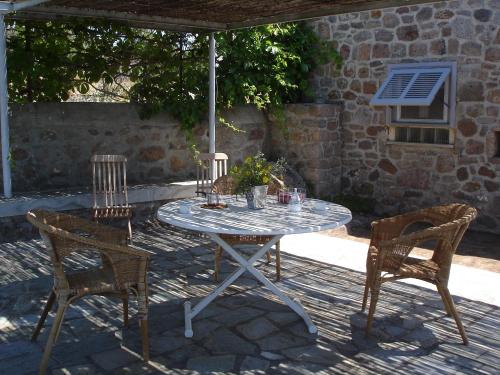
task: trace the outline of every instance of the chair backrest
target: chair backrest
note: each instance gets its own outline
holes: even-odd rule
[[[408,255],[414,246],[433,240],[437,240],[434,245],[434,250],[432,258],[439,266],[441,275],[444,281],[448,279],[452,258],[455,251],[470,223],[477,216],[477,209],[464,204],[448,204],[423,209],[418,211],[397,216],[385,220],[385,227],[393,234],[387,238],[379,238],[372,233],[372,240],[370,246],[374,246],[379,247],[383,240],[392,242],[390,254],[386,258],[390,257],[394,268],[398,268],[401,263]],[[406,234],[406,230],[419,223],[424,223],[431,224],[431,227],[422,230],[412,231]]]
[[[27,220],[38,229],[43,240],[47,251],[50,257],[54,273],[54,284],[56,289],[60,290],[69,289],[69,286],[62,261],[66,257],[72,253],[76,243],[68,238],[72,230],[77,229],[76,224],[72,219],[72,215],[63,214],[41,210],[34,210],[27,213]]]
[[[126,172],[126,166],[127,160],[125,156],[121,155],[93,155],[91,158],[91,163],[93,178],[93,208],[102,208],[123,207],[128,206],[127,179]]]
[[[203,153],[199,155],[197,169],[197,188],[196,190],[197,194],[204,194],[210,192],[212,189],[214,181],[223,176],[227,175],[228,171],[228,156],[223,153]]]

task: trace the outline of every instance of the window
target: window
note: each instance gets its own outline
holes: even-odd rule
[[[399,64],[389,66],[389,74],[387,78],[373,97],[370,104],[387,106],[387,116],[390,128],[390,140],[396,142],[450,145],[454,142],[454,130],[456,91],[456,64],[451,62]]]

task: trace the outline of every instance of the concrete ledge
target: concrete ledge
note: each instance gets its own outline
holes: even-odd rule
[[[7,217],[25,215],[29,210],[36,209],[47,209],[59,211],[90,208],[92,205],[92,193],[87,190],[70,190],[65,191],[42,193],[38,193],[19,195],[9,199],[0,199],[0,217]],[[129,203],[133,204],[177,199],[190,198],[195,196],[196,186],[196,181],[187,181],[164,184],[138,185],[129,187],[128,193],[129,197]]]

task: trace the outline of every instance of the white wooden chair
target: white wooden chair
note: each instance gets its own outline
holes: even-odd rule
[[[224,153],[203,153],[199,155],[199,163],[197,167],[197,182],[196,193],[199,195],[205,195],[211,191],[215,180],[222,176],[226,175],[228,172],[228,156]]]
[[[132,230],[131,226],[132,208],[128,202],[126,167],[127,160],[125,156],[121,155],[92,155],[91,160],[93,179],[93,199],[92,216],[95,221],[99,221],[99,219],[124,219],[128,220],[128,224],[129,240],[132,241]]]

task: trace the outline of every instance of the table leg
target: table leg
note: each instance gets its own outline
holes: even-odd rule
[[[240,270],[246,271],[247,270],[259,281],[278,297],[304,320],[309,332],[313,334],[317,332],[317,328],[312,321],[300,303],[298,299],[293,300],[280,290],[258,270],[253,265],[257,261],[274,245],[284,236],[280,235],[275,236],[250,258],[247,260],[239,254],[228,244],[217,235],[218,234],[208,233],[209,237],[220,246],[240,264]],[[237,277],[230,282],[232,283]]]
[[[216,234],[208,233],[208,236],[215,242],[219,244],[240,264],[240,268],[235,271],[228,277],[208,295],[201,300],[192,310],[190,301],[184,302],[185,327],[185,337],[193,337],[192,323],[192,319],[197,315],[211,302],[226,289],[237,279],[254,263],[264,255],[282,236],[277,236],[275,237],[261,248],[248,260],[242,256]]]

